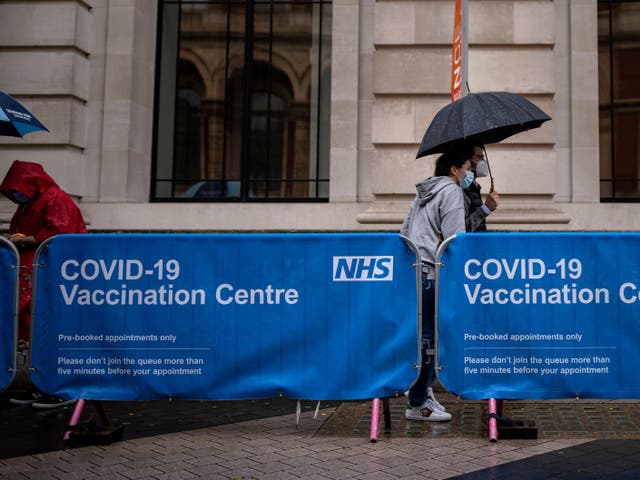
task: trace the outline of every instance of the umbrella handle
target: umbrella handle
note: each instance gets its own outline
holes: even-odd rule
[[[494,186],[494,179],[492,175],[490,164],[488,159],[488,155],[486,149],[487,148],[483,145],[482,149],[483,149],[485,160],[487,163],[490,179],[490,192],[491,192],[495,191]]]

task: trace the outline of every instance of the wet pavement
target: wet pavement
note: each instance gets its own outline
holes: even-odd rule
[[[570,400],[526,401],[504,401],[502,416],[525,425],[535,424],[538,438],[549,439],[572,438],[624,439],[640,438],[640,402],[628,400],[595,400],[574,399]],[[403,414],[406,403],[406,398],[390,398],[391,428],[386,430],[383,423],[381,439],[385,436],[396,438],[424,436],[488,438],[488,402],[459,400],[447,393],[439,392],[438,399],[452,415],[452,422],[437,423],[406,421]],[[371,422],[371,402],[344,402],[320,429],[320,433],[359,436],[368,436]]]
[[[227,402],[193,401],[103,402],[113,424],[124,425],[124,440],[107,445],[96,445],[79,448],[65,448],[63,437],[73,407],[49,410],[8,404],[8,391],[0,395],[0,479],[49,478],[53,479],[88,478],[151,479],[187,478],[326,479],[491,479],[623,479],[640,478],[640,402],[583,400],[549,401],[504,401],[503,416],[513,419],[534,422],[538,429],[538,438],[525,440],[503,439],[489,443],[487,436],[487,402],[464,401],[439,391],[438,398],[454,416],[451,422],[437,423],[406,421],[403,415],[405,398],[390,399],[391,426],[387,430],[381,417],[378,442],[370,442],[371,401],[322,403],[316,417],[317,402],[303,400],[301,415],[297,417],[295,400],[281,398]],[[85,423],[96,417],[96,410],[87,404],[80,422]]]
[[[640,476],[640,440],[622,440],[597,440],[566,448],[495,466],[450,478],[461,480],[519,480],[542,479],[584,480],[593,479],[637,480]]]
[[[103,406],[114,426],[124,426],[124,438],[129,440],[145,437],[186,431],[296,413],[296,401],[280,397],[269,399],[238,401],[208,401],[168,400],[125,402],[103,402]],[[0,459],[65,449],[64,437],[73,411],[73,405],[49,410],[37,409],[29,405],[19,406],[8,403],[11,393],[7,392],[0,393]],[[98,411],[93,404],[87,403],[79,423],[82,425],[101,424]],[[301,407],[302,412],[316,411],[317,402],[302,401]],[[321,408],[337,407],[341,402],[321,402]]]

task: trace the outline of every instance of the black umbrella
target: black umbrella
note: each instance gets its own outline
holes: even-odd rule
[[[515,134],[531,129],[539,127],[551,118],[534,104],[519,95],[507,92],[483,92],[469,94],[443,107],[436,115],[429,126],[423,138],[418,151],[417,158],[436,153],[443,153],[453,144],[462,140],[476,141],[483,144],[496,143]]]

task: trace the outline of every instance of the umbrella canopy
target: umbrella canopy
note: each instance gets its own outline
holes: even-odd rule
[[[539,127],[546,121],[551,119],[548,115],[531,102],[520,96],[509,92],[481,92],[467,95],[443,107],[436,115],[429,126],[423,138],[417,154],[417,158],[427,155],[445,152],[450,145],[462,140],[478,141],[483,144],[495,143],[520,132]]]
[[[21,137],[32,132],[42,130],[48,131],[48,129],[38,120],[21,104],[9,95],[0,91],[0,136],[7,136]]]

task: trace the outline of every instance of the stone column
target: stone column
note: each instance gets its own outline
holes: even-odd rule
[[[96,126],[101,122],[102,137],[95,139],[96,168],[99,180],[98,202],[147,202],[149,198],[149,175],[151,163],[155,53],[157,3],[144,0],[122,0],[117,2],[102,2],[96,6],[94,15],[100,18],[105,36],[96,60],[92,65],[95,85],[102,88],[91,99],[96,102],[96,113],[101,109],[102,118],[96,117]]]

